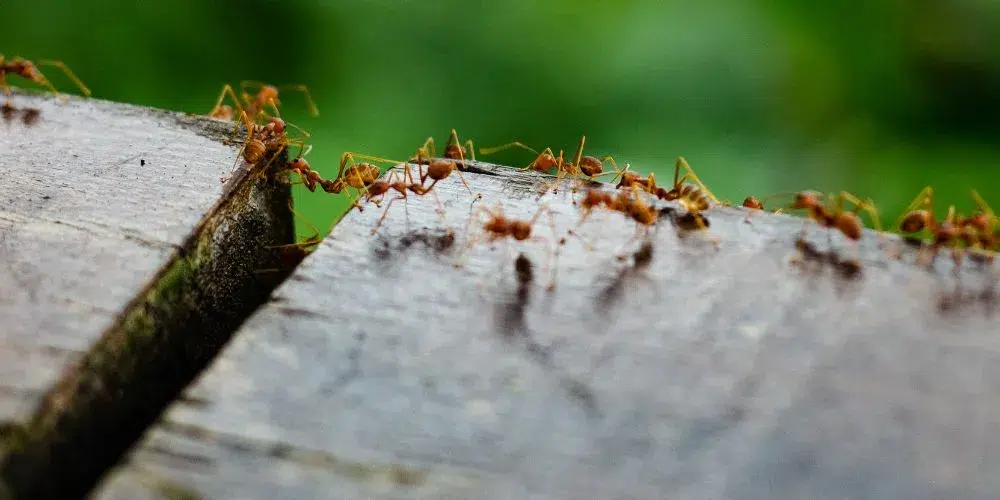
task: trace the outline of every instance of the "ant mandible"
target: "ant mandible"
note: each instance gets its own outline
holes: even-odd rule
[[[65,103],[66,98],[60,94],[57,90],[32,61],[17,56],[7,59],[0,53],[0,85],[5,95],[10,95],[11,91],[7,82],[7,73],[13,74],[45,87],[60,97]],[[84,96],[90,97],[91,92],[83,83],[69,68],[63,61],[50,60],[39,61],[38,65],[43,65],[56,67],[63,71],[79,88]]]

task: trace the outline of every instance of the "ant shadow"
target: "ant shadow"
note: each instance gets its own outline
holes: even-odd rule
[[[800,237],[795,240],[795,248],[799,253],[797,257],[792,260],[792,265],[800,269],[805,276],[814,280],[819,279],[825,270],[831,270],[833,274],[835,291],[838,296],[844,296],[850,293],[856,292],[863,276],[863,269],[860,263],[854,259],[843,259],[835,249],[822,251],[814,244]]]
[[[526,318],[526,309],[532,302],[534,291],[534,265],[524,254],[520,254],[515,261],[516,287],[494,305],[494,330],[505,344],[520,346],[529,359],[547,372],[556,375],[560,387],[565,393],[567,399],[580,405],[586,415],[592,418],[600,418],[602,414],[598,405],[596,394],[588,383],[564,372],[553,360],[553,352],[559,345],[555,343],[546,346],[537,340]]]
[[[618,310],[618,306],[625,295],[625,291],[640,283],[648,285],[658,292],[657,283],[646,275],[645,271],[653,260],[654,247],[651,239],[646,239],[639,248],[629,256],[620,256],[618,260],[627,260],[631,257],[631,262],[616,271],[612,278],[600,287],[595,302],[596,309],[605,324],[610,323],[612,312]],[[599,277],[593,288],[597,288],[603,280]],[[600,331],[606,331],[606,328],[601,328]]]
[[[18,108],[12,105],[9,101],[5,101],[0,107],[0,117],[8,124],[16,118],[19,113],[21,116],[21,121],[26,127],[31,127],[37,124],[41,118],[41,110],[37,108]]]
[[[997,290],[998,281],[995,275],[991,275],[981,286],[973,288],[964,287],[960,280],[956,280],[954,288],[948,291],[939,291],[936,300],[936,310],[943,316],[964,316],[978,309],[988,317],[994,317],[1000,295]]]
[[[374,258],[383,263],[390,263],[410,252],[417,246],[422,247],[426,253],[438,257],[451,256],[455,251],[456,236],[453,231],[438,229],[424,229],[409,230],[399,236],[387,237],[380,233],[371,246],[372,254]]]

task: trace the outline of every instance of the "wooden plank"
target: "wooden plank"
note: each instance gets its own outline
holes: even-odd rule
[[[94,497],[99,499],[138,498],[169,490],[194,498],[825,498],[993,498],[1000,485],[993,471],[1000,463],[1000,388],[993,381],[1000,368],[1000,338],[995,329],[996,274],[968,262],[954,274],[947,258],[930,270],[914,265],[915,251],[895,238],[866,231],[859,246],[831,237],[842,258],[857,255],[861,268],[810,257],[795,248],[802,219],[756,212],[747,224],[744,209],[717,207],[706,212],[712,227],[707,233],[680,232],[664,218],[652,234],[652,262],[633,269],[634,225],[615,213],[597,211],[560,250],[556,289],[545,291],[546,243],[475,245],[465,253],[466,226],[472,198],[455,178],[438,184],[446,216],[457,237],[452,246],[435,234],[443,225],[429,196],[393,208],[378,238],[369,234],[381,211],[352,212],[244,326],[238,336]],[[536,200],[537,175],[475,163],[484,174],[464,174],[485,203],[502,202],[506,215],[527,219],[544,202],[553,210],[559,236],[581,219],[568,188]],[[522,285],[514,276],[514,256],[521,251],[536,265],[536,280]],[[828,234],[810,225],[805,240],[825,252]],[[535,232],[553,242],[544,223]]]
[[[0,325],[0,418],[7,421],[0,446],[0,475],[17,497],[44,498],[57,493],[80,496],[109,467],[226,340],[229,334],[281,279],[281,273],[255,275],[254,270],[273,266],[277,251],[263,246],[292,239],[288,188],[274,188],[247,176],[244,168],[224,187],[219,178],[231,173],[239,144],[227,143],[233,127],[228,123],[182,114],[88,99],[72,99],[64,103],[50,96],[18,93],[7,99],[0,122]],[[233,312],[211,317],[211,328],[203,323],[221,307]]]

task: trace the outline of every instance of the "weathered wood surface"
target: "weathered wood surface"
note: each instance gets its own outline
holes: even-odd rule
[[[221,195],[220,177],[233,165],[234,150],[198,131],[195,119],[182,124],[176,114],[150,112],[141,108],[74,99],[65,104],[52,97],[13,95],[8,99],[20,115],[26,109],[39,109],[37,119],[29,126],[18,115],[0,121],[0,250],[3,262],[0,271],[0,319],[3,324],[0,352],[0,418],[22,418],[34,409],[40,397],[74,356],[88,347],[167,260]]]
[[[35,498],[85,491],[159,412],[222,344],[237,324],[263,299],[246,288],[279,278],[253,276],[264,252],[262,245],[292,239],[288,189],[261,189],[242,172],[224,187],[219,178],[231,172],[239,145],[225,142],[232,131],[231,124],[182,114],[94,100],[72,99],[64,103],[51,96],[17,94],[7,98],[0,121],[0,325],[0,420],[7,420],[0,445],[0,479],[17,496]],[[231,309],[236,318],[216,312]],[[183,334],[205,336],[192,340]]]
[[[1000,338],[995,330],[995,275],[968,263],[957,275],[943,258],[932,271],[914,265],[914,251],[896,239],[867,232],[858,248],[832,237],[843,256],[859,255],[862,271],[806,258],[794,248],[802,219],[757,212],[746,224],[744,209],[712,208],[708,234],[680,233],[664,218],[653,235],[654,260],[642,270],[614,258],[638,247],[633,224],[617,214],[598,211],[578,231],[593,247],[569,236],[559,258],[556,290],[545,292],[545,242],[464,246],[471,197],[454,178],[438,184],[448,220],[458,238],[452,247],[434,235],[442,226],[431,197],[396,204],[378,238],[369,233],[381,211],[351,212],[242,330],[94,498],[151,498],[163,493],[193,498],[689,498],[693,499],[856,498],[994,498],[1000,486],[995,470],[1000,466]],[[479,164],[487,174],[464,174],[486,205],[501,201],[508,216],[529,218],[536,210],[535,175]],[[542,199],[552,209],[560,236],[580,218],[567,189]],[[523,287],[514,277],[514,255],[523,251],[536,265],[536,281]],[[805,238],[825,251],[828,235],[811,226]],[[543,216],[535,232],[553,242]]]

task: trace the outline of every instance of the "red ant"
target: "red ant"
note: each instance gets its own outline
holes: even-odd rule
[[[475,162],[475,153],[472,139],[467,140],[463,146],[455,129],[451,129],[448,141],[446,143],[445,149],[443,157],[448,159],[464,161],[467,157]],[[422,146],[418,148],[417,155],[411,161],[419,162],[419,159],[426,158],[430,159],[437,158],[434,137],[428,137]]]
[[[313,116],[318,116],[319,113],[306,85],[290,85],[274,86],[262,82],[250,81],[243,81],[240,85],[242,95],[238,96],[229,84],[224,85],[215,105],[207,115],[214,118],[226,120],[231,120],[237,117],[237,111],[244,111],[256,121],[258,116],[265,113],[265,107],[270,106],[277,111],[279,104],[279,89],[286,89],[299,91],[304,94],[309,112]],[[235,106],[222,103],[227,96],[231,98]],[[252,95],[246,89],[257,87],[257,92]]]
[[[66,98],[62,96],[32,61],[16,56],[6,60],[4,55],[0,53],[0,85],[5,95],[10,95],[11,91],[6,79],[7,73],[14,74],[45,87],[55,94],[60,96],[65,103]],[[63,62],[54,60],[39,61],[38,65],[54,66],[61,70],[78,86],[84,96],[90,97],[91,92],[75,74]]]
[[[374,164],[366,162],[356,163],[355,158],[377,162],[390,163],[396,165],[403,163],[395,160],[349,152],[344,152],[341,157],[338,173],[334,180],[317,180],[325,192],[337,194],[348,188],[352,188],[358,192],[358,196],[353,196],[348,193],[353,207],[363,210],[363,206],[357,202],[362,190],[366,192],[378,179],[381,174],[381,169]]]
[[[902,233],[919,233],[925,230],[931,232],[932,240],[930,251],[932,261],[942,246],[953,246],[952,257],[957,267],[961,262],[962,253],[957,243],[964,243],[967,247],[985,248],[992,251],[995,246],[997,236],[993,228],[997,218],[991,209],[975,190],[970,192],[982,212],[970,217],[956,216],[954,206],[950,206],[944,219],[939,223],[934,216],[933,207],[933,190],[929,185],[921,190],[903,212],[896,225]]]
[[[769,197],[761,198],[751,195],[746,197],[741,204],[742,208],[747,208],[748,212],[744,220],[745,223],[750,223],[750,218],[754,211],[758,210],[762,211],[766,210],[764,201]],[[779,214],[783,212],[783,209],[779,208],[771,212],[775,214]]]
[[[678,157],[675,164],[672,188],[668,190],[656,184],[653,172],[644,178],[630,170],[627,163],[624,170],[618,172],[619,182],[615,187],[622,188],[636,187],[651,194],[656,195],[659,199],[667,201],[678,201],[690,212],[699,212],[710,208],[711,204],[721,204],[718,200],[700,180],[683,157]],[[685,181],[694,182],[697,187],[685,183]],[[681,169],[685,169],[685,173],[682,177],[680,173]]]
[[[289,146],[297,145],[303,148],[309,136],[308,132],[295,125],[285,121],[278,116],[271,117],[266,124],[260,125],[250,120],[245,111],[241,111],[240,115],[245,124],[247,131],[247,136],[237,156],[237,163],[241,157],[250,165],[256,165],[264,159],[268,158],[267,163],[259,170],[262,174],[267,172],[272,162],[280,156]],[[289,125],[302,133],[305,137],[297,139],[290,139],[287,135],[286,129]]]
[[[523,220],[506,217],[501,206],[497,205],[497,209],[491,210],[482,206],[477,207],[477,213],[485,213],[488,217],[481,228],[486,232],[487,241],[492,243],[498,240],[510,238],[519,242],[538,239],[545,241],[542,237],[532,236],[533,228],[539,217],[545,212],[548,216],[552,237],[556,238],[554,217],[547,204],[542,204],[530,220]],[[551,246],[549,260],[554,268],[547,289],[552,290],[555,286],[555,264]],[[475,243],[476,239],[470,238],[466,248],[471,248]],[[478,197],[473,203],[479,199]]]
[[[829,196],[826,204],[821,200],[820,195],[814,192],[807,191],[797,193],[793,202],[788,208],[806,210],[810,219],[822,227],[840,231],[844,236],[853,241],[859,241],[862,235],[863,224],[857,214],[857,210],[865,210],[871,218],[876,230],[881,231],[877,210],[871,199],[863,201],[844,191],[835,196]],[[843,207],[845,200],[856,207],[851,211],[846,211]],[[800,235],[800,240],[804,235],[808,222],[807,218]]]
[[[566,160],[564,151],[560,149],[559,156],[555,155],[551,148],[547,147],[540,153],[524,144],[516,141],[491,148],[480,149],[480,154],[491,154],[515,147],[523,148],[537,155],[535,159],[520,170],[532,170],[547,174],[549,170],[556,169],[556,183],[565,175],[581,179],[585,177],[590,180],[605,174],[603,161],[610,161],[614,166],[614,172],[619,171],[612,156],[606,156],[602,159],[592,156],[584,156],[583,153],[586,137],[582,135],[576,152],[572,160]]]

